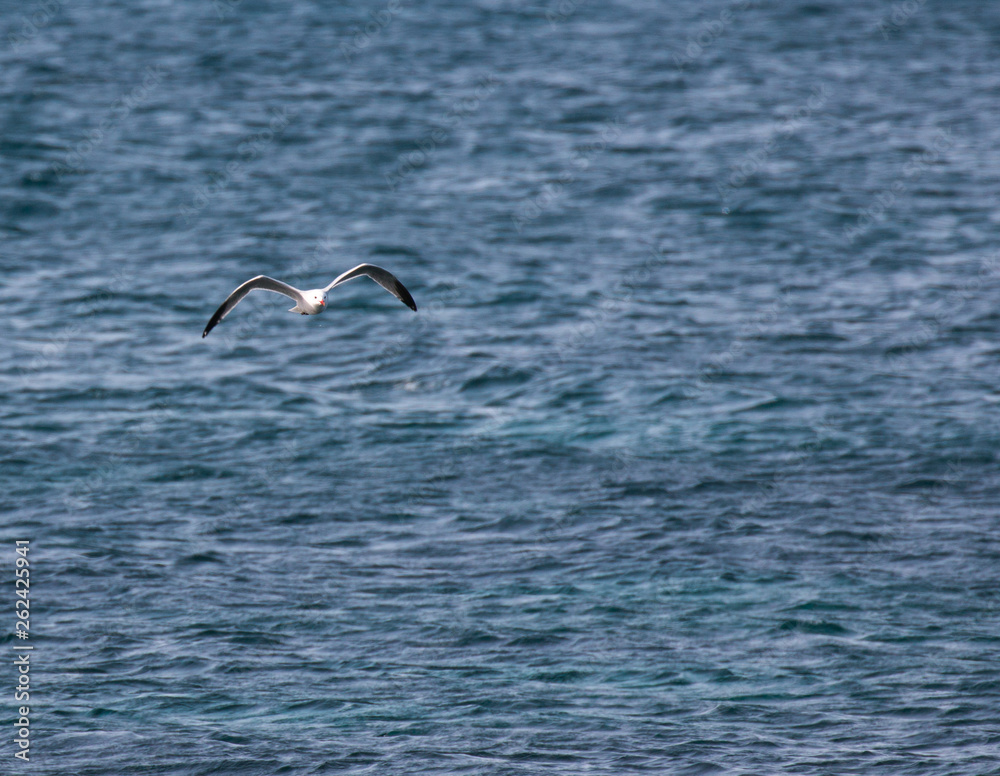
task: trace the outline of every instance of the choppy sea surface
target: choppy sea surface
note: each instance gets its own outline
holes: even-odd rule
[[[1000,5],[981,2],[541,0],[319,2],[38,0],[3,3],[0,15],[0,424],[2,771],[19,774],[816,774],[1000,774],[1000,432]],[[260,273],[311,289],[364,260],[393,270],[421,306],[416,315],[367,280],[336,289],[323,316],[288,315],[288,299],[254,293],[204,340],[205,321],[234,287]],[[30,541],[30,763],[16,758],[15,540]]]

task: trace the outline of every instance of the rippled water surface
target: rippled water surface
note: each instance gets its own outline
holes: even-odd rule
[[[896,3],[594,0],[333,3],[218,0],[41,1],[0,5],[0,299],[4,323],[0,384],[4,687],[14,687],[14,540],[31,542],[31,763],[15,761],[14,693],[4,689],[3,771],[28,774],[816,774],[1000,774],[1000,489],[997,466],[1000,365],[1000,7],[970,0]],[[416,315],[367,280],[336,289],[323,316],[288,315],[288,299],[254,293],[204,340],[203,325],[233,287],[262,273],[311,289],[364,260],[393,270],[418,300]]]

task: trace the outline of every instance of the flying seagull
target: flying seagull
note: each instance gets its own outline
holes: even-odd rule
[[[325,288],[303,291],[280,281],[261,275],[248,280],[231,293],[210,319],[203,333],[203,338],[219,323],[223,320],[238,303],[252,291],[259,289],[280,293],[294,300],[297,304],[288,312],[298,312],[304,315],[313,315],[321,313],[326,307],[327,294],[336,286],[362,276],[369,277],[414,311],[418,308],[409,292],[392,273],[380,267],[370,264],[361,264],[339,276]]]

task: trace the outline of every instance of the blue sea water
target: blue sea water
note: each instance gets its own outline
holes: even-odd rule
[[[0,371],[0,528],[3,768],[11,774],[857,774],[977,776],[1000,773],[1000,488],[997,457],[1000,366],[1000,6],[971,0],[856,3],[840,0],[425,2],[5,0],[0,7],[0,291],[4,325]],[[367,280],[336,289],[323,316],[288,315],[288,299],[255,293],[204,340],[203,325],[232,288],[262,273],[311,289],[364,260],[393,270],[418,300],[416,315]],[[15,540],[30,540],[30,763],[16,760]]]

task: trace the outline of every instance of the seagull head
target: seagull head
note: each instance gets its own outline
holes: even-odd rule
[[[317,308],[317,312],[325,308],[326,304],[326,293],[322,290],[314,290],[306,293],[307,299]]]

